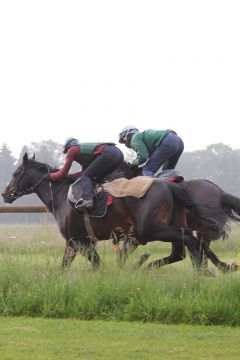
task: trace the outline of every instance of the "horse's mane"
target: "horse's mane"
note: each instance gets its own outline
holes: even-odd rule
[[[125,161],[122,161],[118,167],[106,176],[103,180],[103,182],[110,181],[114,180],[118,178],[125,178],[129,179],[137,175],[134,171],[133,167]],[[53,167],[45,163],[37,161],[33,158],[28,158],[27,163],[28,168],[33,168],[40,171],[44,173],[50,173],[58,171],[59,169],[55,167]],[[72,182],[67,175],[61,179],[58,180],[62,180],[66,181],[66,178],[70,183]]]
[[[57,171],[49,165],[48,164],[37,161],[34,159],[28,159],[27,164],[28,167],[31,167],[41,171],[45,171],[50,172]]]
[[[28,159],[27,166],[35,169],[40,171],[44,173],[50,173],[55,172],[59,170],[57,167],[53,167],[45,163],[40,162],[35,160],[36,159]],[[58,180],[61,181],[61,180],[66,182],[67,179],[69,183],[73,182],[68,178],[70,177],[65,176],[62,178]]]

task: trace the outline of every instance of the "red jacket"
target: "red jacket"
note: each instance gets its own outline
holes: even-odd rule
[[[49,174],[52,181],[56,181],[65,176],[68,174],[73,162],[74,161],[80,164],[81,166],[81,170],[85,170],[87,166],[83,164],[82,165],[81,154],[82,154],[79,146],[73,146],[67,151],[64,166],[57,171]],[[102,144],[98,146],[97,146],[92,156],[96,156],[100,154],[104,149],[106,145],[107,144]],[[71,174],[72,176],[77,178],[81,175],[82,171],[81,171]]]

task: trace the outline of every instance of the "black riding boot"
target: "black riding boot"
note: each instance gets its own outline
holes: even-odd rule
[[[91,209],[93,206],[93,198],[95,194],[94,193],[94,189],[92,181],[90,177],[82,175],[81,181],[83,189],[83,197],[76,202],[75,208],[79,209],[80,208],[84,208]]]

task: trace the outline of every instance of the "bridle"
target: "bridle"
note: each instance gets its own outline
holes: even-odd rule
[[[40,179],[37,183],[32,186],[25,189],[26,190],[20,191],[15,190],[10,194],[16,199],[24,195],[33,193],[34,191],[37,187],[39,185],[44,181],[44,179]]]
[[[24,190],[20,191],[18,189],[18,185],[19,183],[22,179],[24,177],[26,168],[23,166],[21,166],[19,170],[22,172],[19,175],[15,185],[13,191],[10,192],[10,195],[15,198],[13,199],[15,200],[24,195],[30,194],[34,193],[36,189],[42,182],[46,181],[43,176],[33,185],[28,187]],[[49,206],[52,210],[53,215],[55,216],[54,197],[59,190],[60,190],[62,186],[61,186],[53,193],[52,189],[52,185],[51,181],[48,181],[49,185],[50,195],[51,199],[51,203],[50,201],[51,206]],[[51,169],[48,165],[48,172],[49,174]],[[11,183],[10,182],[9,187],[11,186]]]
[[[37,181],[34,185],[31,186],[26,188],[25,190],[19,191],[18,190],[18,185],[20,181],[21,181],[25,174],[25,167],[21,165],[20,170],[22,170],[22,171],[19,177],[16,182],[18,183],[16,184],[15,184],[14,188],[10,195],[14,197],[15,200],[24,195],[30,194],[34,193],[35,189],[45,180],[43,177]],[[11,182],[10,185],[11,187]]]
[[[29,187],[28,186],[25,190],[19,191],[18,188],[18,184],[22,179],[25,173],[25,169],[22,165],[20,168],[20,170],[22,170],[20,177],[17,180],[17,185],[16,183],[13,190],[10,194],[15,200],[24,195],[33,193],[34,191],[37,187],[40,184],[45,180],[42,178],[36,182],[33,186]],[[8,185],[11,186],[11,183]]]

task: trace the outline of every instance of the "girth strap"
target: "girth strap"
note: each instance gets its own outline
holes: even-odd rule
[[[90,238],[93,242],[95,246],[96,246],[96,245],[98,241],[98,239],[94,233],[91,223],[89,215],[87,210],[84,210],[84,221],[87,232]]]

